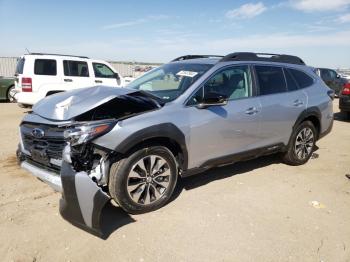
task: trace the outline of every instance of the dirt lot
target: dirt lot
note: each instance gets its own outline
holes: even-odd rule
[[[204,174],[180,180],[175,199],[165,207],[152,213],[130,217],[117,210],[112,216],[114,230],[105,241],[71,225],[61,218],[58,211],[58,203],[60,195],[26,172],[17,167],[14,153],[18,142],[18,125],[25,111],[14,104],[0,103],[1,136],[0,159],[1,176],[0,193],[0,253],[1,261],[350,261],[350,180],[344,176],[350,172],[350,123],[345,121],[337,114],[332,133],[318,142],[319,149],[316,156],[308,164],[298,167],[292,167],[281,164],[276,156],[263,157],[259,159],[209,171]],[[334,109],[338,112],[336,100]]]

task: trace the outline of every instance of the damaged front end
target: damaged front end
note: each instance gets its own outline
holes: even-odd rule
[[[101,237],[100,219],[102,210],[110,198],[108,191],[108,180],[110,165],[118,160],[119,155],[114,151],[96,143],[96,139],[107,134],[115,128],[118,122],[131,117],[161,108],[163,104],[158,98],[143,92],[132,90],[103,87],[95,87],[54,95],[41,101],[33,107],[33,111],[26,115],[21,124],[20,129],[21,134],[18,155],[21,166],[35,176],[49,184],[55,189],[62,192],[62,198],[60,202],[60,213],[66,220]]]

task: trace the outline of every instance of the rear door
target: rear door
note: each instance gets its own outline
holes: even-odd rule
[[[65,90],[69,90],[79,88],[89,87],[94,86],[93,82],[93,78],[87,62],[82,60],[78,60],[66,59],[68,60],[63,60],[63,78],[62,80],[64,84],[65,88]]]
[[[287,144],[293,129],[293,126],[298,117],[306,107],[307,103],[307,96],[302,90],[298,89],[297,83],[290,73],[290,72],[281,67],[264,65],[256,65],[255,68],[256,77],[259,88],[259,94],[260,102],[262,107],[261,112],[261,142],[260,146],[273,146],[282,143]]]
[[[34,63],[34,73],[32,83],[32,92],[40,92],[41,97],[45,97],[47,93],[53,90],[60,90],[62,87],[62,80],[60,76],[62,75],[62,69],[60,65],[61,61],[57,59],[53,58],[35,58]]]
[[[120,87],[121,85],[121,80],[119,75],[115,73],[113,69],[109,66],[106,64],[99,62],[92,62],[92,66],[94,74],[94,84],[97,85],[102,85],[114,87]]]

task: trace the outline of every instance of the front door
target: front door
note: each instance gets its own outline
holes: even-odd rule
[[[258,98],[252,96],[252,80],[249,66],[233,66],[227,67],[216,73],[194,94],[189,101],[187,110],[190,118],[190,134],[189,145],[190,149],[189,162],[189,166],[196,167],[203,165],[209,160],[218,159],[219,161],[225,157],[241,152],[254,149],[256,144],[259,140],[259,135],[260,115],[261,107]],[[212,106],[204,109],[200,109],[196,106],[205,96],[212,92],[219,93],[229,98],[227,105],[223,106]]]
[[[94,84],[97,85],[101,85],[115,87],[120,87],[121,85],[121,81],[120,79],[118,80],[115,72],[108,66],[102,63],[92,62],[92,65],[94,73]]]

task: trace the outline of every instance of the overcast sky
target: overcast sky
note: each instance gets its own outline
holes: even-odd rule
[[[188,54],[225,54],[237,51],[249,51],[294,54],[300,56],[310,65],[336,68],[341,67],[350,67],[350,0],[312,0],[274,1],[270,0],[260,1],[207,0],[195,1],[175,0],[171,1],[161,0],[136,1],[132,0],[115,0],[89,1],[83,0],[69,1],[64,0],[50,1],[0,0],[0,56],[18,56],[24,54],[27,47],[31,52],[46,52],[82,55],[109,60],[160,62],[166,62],[177,56]]]

